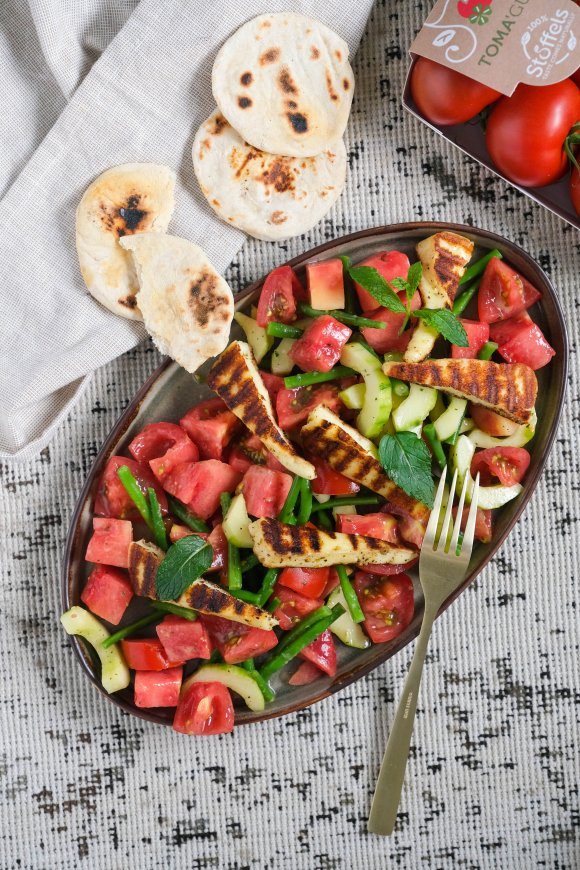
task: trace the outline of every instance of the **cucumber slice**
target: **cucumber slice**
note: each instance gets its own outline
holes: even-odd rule
[[[366,388],[364,383],[360,384],[355,384],[340,392],[339,397],[347,408],[358,410],[362,409],[364,402]]]
[[[344,515],[350,515],[358,513],[355,505],[342,505],[342,506],[333,507],[332,511],[334,518],[341,514]]]
[[[437,389],[426,387],[411,383],[409,395],[396,409],[393,413],[393,421],[396,431],[413,431],[428,415],[435,405],[437,400]]]
[[[376,438],[382,434],[385,425],[390,417],[392,406],[392,392],[390,379],[379,369],[364,372],[363,376],[365,383],[365,395],[363,405],[356,422],[358,430],[366,437],[370,439]]]
[[[257,363],[260,362],[273,345],[275,339],[267,334],[265,329],[259,326],[255,320],[248,316],[240,312],[235,312],[234,318],[245,334],[248,342],[252,350]]]
[[[348,607],[341,588],[339,586],[330,594],[327,600],[327,606],[331,608],[340,603],[344,608],[345,612],[336,620],[331,624],[330,629],[345,645],[359,649],[364,649],[370,647],[370,641],[358,624],[354,622],[349,612]]]
[[[262,711],[266,704],[262,693],[257,683],[252,677],[250,673],[243,668],[236,665],[220,664],[210,664],[202,666],[190,677],[183,683],[181,693],[185,693],[191,684],[202,682],[217,682],[221,683],[242,697],[248,708],[255,712]]]
[[[452,397],[448,407],[437,419],[434,424],[435,431],[440,441],[444,441],[454,436],[460,425],[464,417],[467,406],[467,400],[456,397]]]
[[[102,644],[110,635],[106,628],[88,611],[78,606],[74,606],[61,616],[61,622],[68,634],[81,636],[92,646],[100,659],[102,668],[101,679],[103,687],[109,694],[126,688],[130,683],[130,671],[117,644],[116,643],[105,649]]]
[[[364,376],[368,373],[381,369],[381,361],[361,344],[357,342],[351,342],[346,344],[342,350],[340,359],[342,364],[351,368],[358,372]]]
[[[453,467],[457,469],[458,475],[458,491],[460,492],[467,476],[468,481],[466,493],[466,501],[470,503],[474,485],[470,470],[471,462],[476,449],[469,436],[459,435],[456,444],[450,449],[450,459]],[[509,487],[500,484],[491,486],[479,486],[478,505],[481,509],[493,509],[501,507],[521,494],[523,487],[520,483]]]
[[[292,371],[295,365],[289,354],[291,349],[295,342],[295,339],[283,338],[272,353],[271,362],[271,369],[273,374],[280,375],[289,375]]]
[[[441,393],[437,390],[437,400],[433,408],[429,413],[430,420],[434,422],[445,412],[446,406],[443,400]]]
[[[330,499],[331,497],[330,495],[326,494],[313,493],[313,497],[320,503],[324,503]]]
[[[469,437],[475,447],[485,448],[506,446],[523,447],[534,437],[537,420],[537,416],[534,410],[530,423],[519,426],[517,430],[511,436],[501,437],[494,437],[476,428],[471,431]]]
[[[242,548],[252,548],[253,544],[249,531],[250,519],[247,512],[246,505],[243,493],[235,495],[225,516],[222,523],[222,527],[227,540],[236,546]]]

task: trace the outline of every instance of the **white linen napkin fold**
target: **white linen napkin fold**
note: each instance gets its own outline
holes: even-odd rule
[[[176,210],[169,231],[201,244],[219,271],[226,269],[245,239],[244,233],[220,223],[199,192],[191,164],[191,145],[196,129],[214,107],[210,84],[213,56],[223,40],[246,20],[264,12],[293,10],[314,16],[335,29],[355,51],[361,37],[373,0],[361,0],[354,6],[347,0],[290,0],[251,5],[237,0],[142,0],[89,71],[91,55],[98,56],[104,28],[99,26],[99,16],[110,15],[106,25],[114,30],[131,10],[133,0],[83,0],[83,21],[67,22],[67,17],[81,14],[74,4],[66,10],[58,0],[8,0],[3,15],[13,38],[0,40],[0,77],[13,91],[5,109],[13,112],[14,122],[37,116],[41,135],[52,111],[57,118],[24,166],[14,147],[16,140],[6,138],[6,160],[0,154],[0,192],[3,178],[14,177],[0,201],[0,458],[26,459],[41,450],[82,392],[92,371],[137,344],[146,334],[141,324],[119,318],[99,306],[87,293],[79,272],[74,239],[74,214],[80,195],[93,178],[109,166],[126,162],[147,161],[165,163],[177,171]],[[43,76],[48,105],[38,106],[38,91],[30,86],[30,76]],[[67,51],[66,28],[77,33],[84,28],[84,45]],[[35,36],[25,39],[14,23],[16,14]],[[4,116],[0,128],[12,130],[10,115]],[[92,47],[86,33],[97,27]],[[29,149],[35,134],[31,134],[21,147]],[[96,18],[91,26],[90,6]],[[26,5],[31,13],[26,25]]]

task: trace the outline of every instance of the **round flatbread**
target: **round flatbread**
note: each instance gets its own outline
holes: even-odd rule
[[[255,238],[272,241],[288,238],[303,233],[319,221],[329,210],[344,188],[346,172],[346,150],[342,139],[316,157],[296,158],[274,155],[261,151],[246,143],[217,110],[198,130],[193,146],[193,165],[200,186],[210,205],[224,221],[241,229]]]
[[[99,302],[114,313],[133,319],[141,319],[135,297],[138,288],[137,279],[131,256],[118,244],[121,237],[146,232],[166,232],[174,209],[175,173],[166,166],[149,163],[134,163],[116,166],[99,175],[86,190],[78,206],[76,216],[76,243],[81,273],[89,291]]]
[[[222,352],[227,345],[234,311],[233,295],[229,286],[214,268],[201,248],[189,241],[175,236],[155,233],[147,233],[124,237],[119,241],[124,250],[132,254],[139,284],[137,300],[146,327],[160,351],[169,355],[189,372],[195,372],[204,361]]]
[[[222,46],[215,60],[212,73],[212,90],[220,111],[246,142],[263,151],[284,156],[314,156],[326,150],[342,138],[349,115],[354,86],[353,72],[348,60],[349,49],[345,41],[329,28],[314,19],[295,13],[264,14],[246,23]]]

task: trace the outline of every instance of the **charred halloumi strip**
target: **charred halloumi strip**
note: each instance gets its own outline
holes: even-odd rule
[[[459,282],[472,255],[474,243],[466,237],[450,232],[439,232],[416,244],[416,251],[423,268],[423,272],[419,288],[424,308],[433,309],[451,307],[458,288]],[[404,355],[405,361],[418,362],[424,359],[430,354],[438,335],[437,331],[421,320],[416,327]]]
[[[383,365],[383,369],[386,374],[401,380],[436,388],[452,395],[467,399],[492,410],[500,415],[520,424],[527,424],[531,418],[537,394],[537,379],[533,370],[522,364],[512,364],[472,359],[437,359],[420,363],[388,362]]]
[[[247,343],[234,340],[214,362],[208,375],[208,385],[219,395],[234,414],[246,425],[249,430],[259,437],[266,448],[291,472],[306,479],[312,479],[317,475],[313,465],[297,453],[276,422],[268,392],[263,382],[251,350]]]
[[[278,621],[268,612],[234,597],[226,590],[210,581],[200,578],[191,585],[181,596],[177,602],[179,606],[186,607],[205,614],[215,615],[253,627],[272,629]],[[163,551],[150,542],[140,540],[131,544],[129,555],[129,574],[131,583],[136,594],[146,598],[157,599],[155,584],[157,571],[165,555]]]
[[[322,567],[340,564],[381,564],[404,565],[416,559],[417,554],[414,550],[395,546],[385,541],[370,537],[336,532],[325,532],[313,527],[285,524],[273,519],[263,518],[253,522],[249,528],[254,544],[254,552],[264,566],[271,568],[296,567]]]
[[[429,508],[411,497],[386,476],[377,458],[375,445],[342,420],[333,412],[324,406],[319,406],[310,414],[307,422],[301,431],[302,443],[307,452],[322,459],[334,469],[350,479],[362,485],[384,497],[395,512],[412,517],[426,524],[430,513]]]

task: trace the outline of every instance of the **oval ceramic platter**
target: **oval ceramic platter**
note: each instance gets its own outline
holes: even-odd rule
[[[466,235],[475,242],[474,259],[492,248],[498,248],[509,262],[542,292],[542,299],[532,313],[556,352],[551,364],[538,372],[539,386],[537,407],[538,423],[536,434],[530,445],[531,461],[522,496],[497,512],[492,543],[476,545],[465,582],[445,603],[443,610],[468,587],[501,546],[524,510],[537,485],[556,433],[565,391],[568,347],[565,324],[555,292],[541,268],[520,247],[493,233],[463,225],[417,222],[370,229],[327,243],[301,255],[290,262],[300,277],[304,264],[345,254],[355,263],[380,250],[397,249],[412,255],[417,242],[437,231],[450,230]],[[111,432],[96,459],[76,506],[68,537],[62,575],[62,599],[63,611],[78,603],[88,572],[84,557],[91,529],[92,507],[98,481],[107,459],[113,454],[124,453],[133,436],[147,424],[161,420],[178,421],[188,409],[206,397],[210,392],[203,382],[209,363],[194,377],[168,359],[157,369],[137,394]],[[416,573],[414,579],[416,605],[413,621],[401,635],[389,643],[372,645],[365,651],[355,650],[338,643],[338,668],[335,678],[323,676],[310,685],[292,687],[282,678],[275,678],[276,699],[261,713],[253,713],[244,706],[236,705],[236,724],[255,722],[293,712],[317,702],[367,674],[414,639],[419,632],[424,602]],[[173,711],[165,709],[140,710],[133,705],[133,688],[108,696],[100,684],[98,662],[85,642],[74,636],[70,639],[80,664],[90,680],[107,698],[127,712],[155,723],[171,725]],[[258,281],[237,296],[236,307],[241,310],[256,301],[262,282]],[[143,599],[133,599],[121,624],[131,623],[145,612]],[[233,337],[239,337],[234,324]]]

